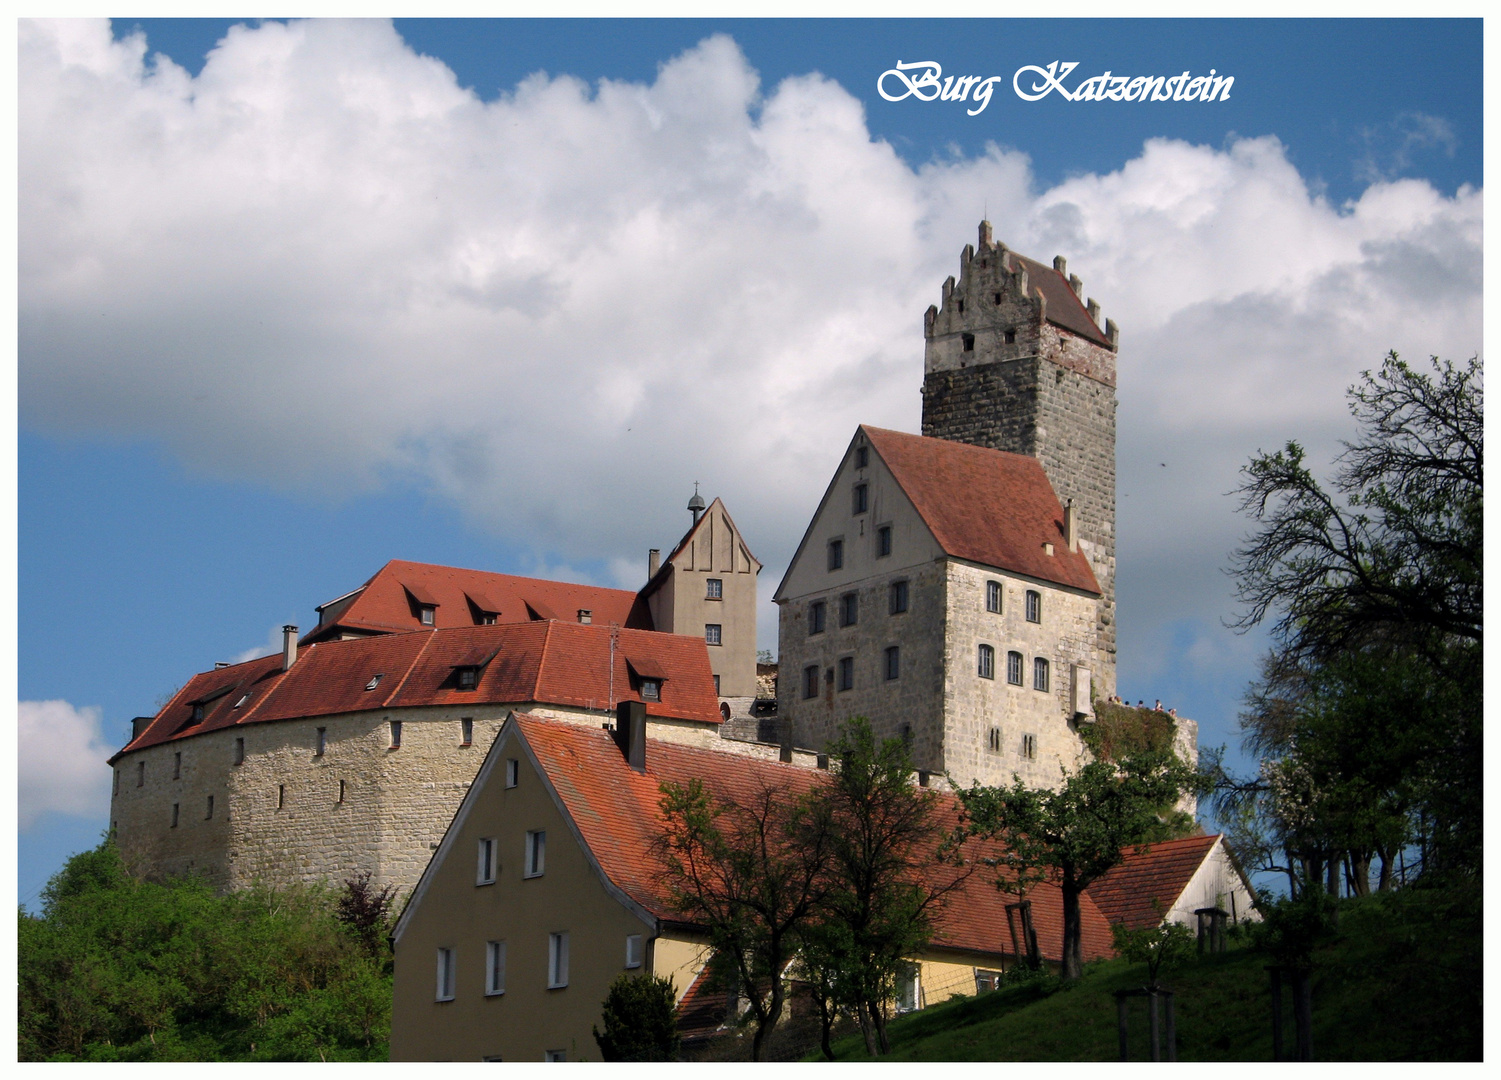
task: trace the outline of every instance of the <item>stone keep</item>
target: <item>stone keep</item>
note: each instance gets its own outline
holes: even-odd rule
[[[1115,392],[1118,331],[1112,320],[1100,326],[1098,304],[1083,299],[1081,279],[1069,275],[1061,255],[1050,267],[1015,253],[993,239],[990,222],[981,221],[977,246],[966,245],[961,256],[959,278],[944,281],[941,307],[929,307],[924,318],[925,350],[922,434],[1037,457],[1061,502],[1073,502],[1079,518],[1079,541],[1101,588],[1095,619],[1095,698],[1107,698],[1116,692],[1115,559]]]

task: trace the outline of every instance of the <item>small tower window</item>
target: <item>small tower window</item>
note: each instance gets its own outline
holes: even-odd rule
[[[975,335],[968,333],[962,334],[962,344],[964,352],[973,352],[975,344]]]
[[[506,760],[505,777],[505,787],[509,789],[517,787],[519,782],[519,759],[512,758]]]
[[[473,718],[461,718],[460,722],[461,726],[461,746],[471,746],[473,739]]]
[[[171,809],[171,828],[178,828],[179,818],[180,804],[174,802]]]
[[[402,721],[389,721],[390,737],[389,748],[393,750],[401,748],[402,734]]]
[[[999,728],[995,727],[990,727],[988,734],[987,747],[990,752],[996,753],[1000,752],[1001,746],[1001,733]]]
[[[854,485],[853,491],[853,503],[852,514],[857,515],[865,513],[868,508],[868,485],[864,483]]]
[[[173,780],[180,779],[181,775],[182,753],[177,751],[174,755],[174,763]]]
[[[1033,685],[1035,690],[1047,692],[1049,688],[1049,664],[1046,658],[1038,657],[1034,659],[1033,672]]]
[[[987,644],[980,644],[978,648],[978,676],[987,679],[994,679],[994,668],[995,652],[993,647]]]
[[[208,795],[207,798],[205,819],[212,819],[214,815],[214,795]]]
[[[1034,590],[1027,590],[1026,595],[1026,620],[1035,623],[1041,623],[1041,594]]]
[[[144,785],[145,767],[145,761],[139,761],[138,766],[137,787],[141,787]]]
[[[244,763],[245,745],[245,741],[243,737],[236,737],[234,746],[233,765],[240,765]]]
[[[857,469],[862,469],[868,467],[868,447],[862,445],[856,448],[855,453],[855,465]]]
[[[346,785],[346,781],[342,779],[338,781],[338,786],[337,803],[342,805],[345,801]]]
[[[326,748],[326,727],[318,727],[316,730],[315,756],[320,757],[324,755]]]
[[[496,879],[496,842],[494,838],[481,838],[478,842],[478,861],[476,885],[493,884]]]
[[[277,804],[277,809],[280,809],[284,808],[285,802],[285,785],[278,785]]]

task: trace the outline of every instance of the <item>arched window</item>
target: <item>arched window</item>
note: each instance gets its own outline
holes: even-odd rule
[[[1033,660],[1033,685],[1035,690],[1046,692],[1049,688],[1049,664],[1045,658],[1038,657]]]
[[[978,675],[983,678],[994,679],[994,672],[995,652],[992,646],[982,643],[978,648]]]
[[[1012,685],[1023,686],[1023,658],[1021,653],[1014,651],[1007,653],[1007,682]]]
[[[1027,590],[1026,595],[1026,605],[1025,616],[1027,621],[1035,623],[1041,623],[1041,594],[1034,590]]]

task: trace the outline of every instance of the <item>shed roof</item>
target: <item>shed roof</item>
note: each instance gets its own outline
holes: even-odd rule
[[[1130,929],[1139,929],[1157,925],[1172,907],[1220,839],[1219,834],[1188,837],[1125,849],[1123,862],[1089,885],[1086,891],[1111,923],[1123,923]]]

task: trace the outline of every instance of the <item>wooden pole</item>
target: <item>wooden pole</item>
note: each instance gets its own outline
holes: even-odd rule
[[[1282,976],[1282,970],[1277,967],[1270,967],[1271,991],[1272,1023],[1273,1061],[1284,1061],[1283,1052]]]
[[[1120,1060],[1124,1062],[1129,1060],[1127,1032],[1127,996],[1122,992],[1116,992],[1118,1024],[1119,1050]]]
[[[1161,1060],[1158,994],[1156,988],[1152,987],[1148,990],[1149,1012],[1150,1059],[1155,1062]]]
[[[1300,1061],[1313,1061],[1311,1026],[1311,979],[1308,970],[1299,968],[1293,971],[1294,1004],[1294,1016],[1296,1035],[1296,1059]]]
[[[1165,1060],[1175,1063],[1177,1059],[1176,1052],[1175,999],[1172,991],[1163,991],[1166,1001],[1166,1022],[1165,1029],[1166,1049]]]

